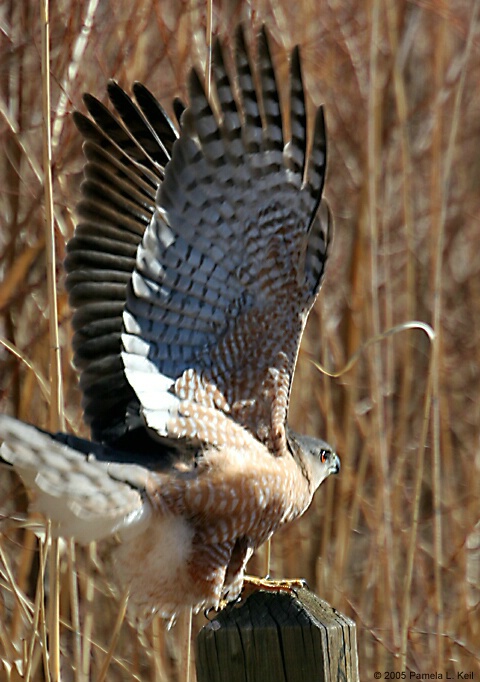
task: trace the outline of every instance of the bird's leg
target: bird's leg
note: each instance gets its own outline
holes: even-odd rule
[[[265,561],[264,574],[267,579],[270,574],[271,556],[271,540],[270,538],[266,541],[265,546]]]
[[[307,582],[303,579],[290,579],[274,580],[270,578],[271,554],[271,539],[268,539],[265,544],[265,554],[264,577],[245,575],[243,584],[242,597],[249,593],[259,590],[272,591],[282,591],[293,592],[297,589],[308,587]]]

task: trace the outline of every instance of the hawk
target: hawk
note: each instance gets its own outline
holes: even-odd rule
[[[32,507],[51,519],[56,534],[75,538],[81,543],[114,538],[113,560],[120,581],[129,588],[129,605],[139,613],[170,617],[185,608],[203,609],[237,597],[242,589],[246,564],[252,553],[281,526],[304,513],[322,480],[339,470],[339,458],[325,441],[297,434],[286,424],[290,390],[303,328],[323,279],[332,233],[329,211],[321,201],[326,165],[326,135],[322,108],[317,108],[311,139],[307,139],[307,115],[298,48],[291,53],[289,130],[284,124],[266,30],[259,35],[254,61],[241,27],[237,32],[233,57],[220,39],[213,49],[213,89],[208,95],[195,68],[188,80],[189,106],[174,102],[175,122],[141,83],[133,84],[134,101],[113,81],[107,87],[115,115],[90,94],[83,97],[89,116],[76,112],[73,119],[83,136],[86,161],[77,228],[67,247],[66,284],[73,312],[73,351],[80,378],[85,419],[92,431],[92,442],[66,434],[50,434],[3,415],[0,422],[1,458],[14,467],[31,493]]]

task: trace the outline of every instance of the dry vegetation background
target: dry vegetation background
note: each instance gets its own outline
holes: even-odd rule
[[[357,622],[361,680],[372,680],[374,670],[410,670],[423,673],[473,671],[480,680],[480,394],[480,3],[473,0],[309,0],[220,1],[213,3],[213,30],[229,35],[240,18],[255,28],[265,21],[271,32],[279,65],[285,66],[284,49],[299,43],[311,101],[325,104],[329,136],[329,168],[326,193],[335,217],[336,237],[326,284],[310,319],[299,362],[290,419],[294,428],[327,437],[342,457],[341,475],[323,485],[306,517],[277,536],[273,544],[273,575],[305,577],[316,592]],[[102,99],[108,77],[127,87],[133,80],[143,80],[167,108],[175,95],[185,96],[185,75],[192,63],[205,63],[205,0],[57,0],[51,7],[52,162],[61,357],[67,429],[85,434],[69,347],[69,315],[61,267],[66,241],[72,234],[82,168],[81,142],[69,112],[82,107],[81,92],[91,91]],[[0,11],[0,332],[34,368],[0,346],[0,409],[41,426],[48,425],[48,401],[38,378],[49,374],[49,310],[46,280],[42,145],[41,4],[30,0],[1,0]],[[65,680],[97,680],[111,642],[118,607],[91,547],[89,551],[60,546],[60,659]],[[37,578],[44,557],[34,535],[8,522],[0,539],[0,680],[18,679],[16,671],[31,665],[31,680],[42,680],[45,632],[42,595]],[[164,637],[160,622],[140,632],[123,622],[106,680],[174,680],[179,654],[177,630]],[[402,331],[365,350],[353,368],[337,380],[321,375],[309,361],[316,360],[331,369],[340,369],[359,346],[382,331],[416,318],[433,326],[435,343],[421,330]],[[7,472],[1,470],[0,495],[5,509],[19,508],[6,491]],[[45,601],[54,587],[47,580]]]

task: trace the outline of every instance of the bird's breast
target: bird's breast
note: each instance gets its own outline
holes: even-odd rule
[[[153,607],[164,616],[176,613],[189,604],[198,608],[217,604],[224,594],[224,580],[229,570],[233,550],[239,543],[250,551],[262,544],[282,525],[304,512],[312,498],[307,483],[293,457],[273,457],[264,446],[256,441],[255,447],[244,451],[227,449],[206,452],[197,473],[158,475],[146,489],[152,509],[150,526],[137,537],[128,536],[118,548],[115,560],[121,581],[130,587],[130,599],[136,610],[147,611]],[[244,566],[240,560],[238,571],[233,571],[242,586]]]
[[[166,510],[172,514],[182,516],[190,522],[195,529],[197,540],[208,544],[222,543],[244,537],[250,537],[254,546],[261,544],[281,525],[303,513],[310,503],[312,495],[307,481],[300,468],[291,456],[275,457],[259,442],[255,441],[255,446],[247,449],[229,448],[207,452],[196,476],[168,477],[160,488],[156,503],[161,514]]]

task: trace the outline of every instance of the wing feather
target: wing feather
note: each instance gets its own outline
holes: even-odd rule
[[[290,386],[304,324],[322,279],[331,233],[331,223],[315,217],[321,197],[325,172],[326,150],[323,114],[317,114],[311,156],[306,160],[307,126],[298,50],[293,53],[291,71],[291,135],[286,144],[275,73],[265,31],[259,37],[257,73],[253,69],[242,29],[236,35],[236,68],[232,79],[227,73],[221,43],[214,45],[214,81],[216,106],[207,98],[199,75],[193,70],[189,80],[189,106],[182,116],[182,128],[157,196],[157,209],[138,249],[135,271],[128,289],[123,338],[125,349],[123,357],[127,378],[139,398],[148,425],[163,435],[183,434],[191,439],[206,431],[200,420],[201,408],[212,405],[212,394],[229,419],[233,419],[278,453],[285,449],[285,426]],[[150,391],[147,384],[156,373],[165,378],[164,397],[158,394],[159,383]]]
[[[219,409],[279,454],[285,446],[285,424],[291,382],[303,327],[322,280],[332,229],[327,211],[318,212],[323,186],[326,158],[325,128],[322,110],[318,108],[308,158],[306,105],[298,47],[291,53],[290,135],[285,132],[276,76],[266,30],[259,35],[256,63],[251,59],[243,27],[236,32],[233,67],[229,73],[221,39],[214,44],[212,98],[206,96],[200,76],[193,69],[188,81],[189,107],[175,100],[174,112],[181,124],[180,131],[145,86],[134,83],[135,102],[112,80],[107,89],[118,118],[91,94],[83,97],[91,119],[76,112],[75,121],[86,140],[84,148],[87,161],[78,212],[81,220],[67,248],[67,287],[75,312],[73,317],[75,362],[80,369],[85,413],[95,439],[113,443],[141,425],[142,418],[161,436],[195,438],[215,430],[199,423],[211,409]]]
[[[128,430],[141,424],[138,399],[125,376],[121,354],[123,348],[121,336],[127,288],[134,270],[138,246],[155,210],[156,193],[164,175],[164,167],[170,159],[173,145],[178,136],[175,126],[147,89],[135,83],[134,90],[138,105],[113,81],[108,84],[108,94],[120,117],[121,122],[101,103],[91,95],[85,95],[84,100],[91,119],[75,111],[74,120],[85,139],[84,151],[87,161],[84,171],[85,178],[81,188],[83,197],[76,209],[80,219],[73,237],[68,244],[65,265],[67,273],[66,284],[71,304],[75,311],[72,320],[74,331],[73,343],[75,364],[81,371],[80,385],[82,389],[85,419],[91,425],[93,438],[112,443]]]

